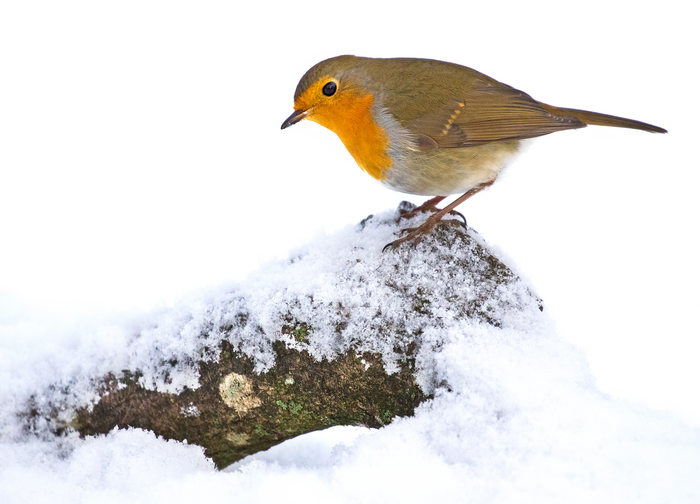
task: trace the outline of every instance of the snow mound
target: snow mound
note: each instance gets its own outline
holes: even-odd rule
[[[232,290],[201,297],[147,318],[78,333],[69,349],[60,349],[48,363],[44,351],[33,354],[19,346],[3,363],[8,380],[0,390],[0,502],[35,500],[40,502],[152,500],[229,497],[241,502],[328,500],[334,502],[697,502],[700,498],[697,470],[700,465],[700,434],[672,417],[611,399],[598,391],[582,353],[556,335],[553,324],[529,285],[491,254],[475,233],[443,228],[418,246],[380,252],[397,230],[392,214],[384,214],[307,245],[287,261],[274,263]],[[57,425],[70,425],[70,408],[95,399],[94,381],[108,372],[141,371],[142,385],[165,392],[197,387],[197,360],[216,359],[218,345],[225,340],[253,359],[259,373],[274,365],[273,342],[280,340],[319,359],[330,359],[348,349],[380,353],[390,373],[407,354],[415,358],[418,384],[435,397],[419,406],[414,417],[398,419],[384,428],[355,435],[310,461],[309,450],[280,446],[279,464],[270,456],[241,461],[232,472],[216,472],[198,447],[163,440],[136,428],[82,441],[67,426],[63,437],[53,437]],[[28,423],[27,404],[35,414]]]

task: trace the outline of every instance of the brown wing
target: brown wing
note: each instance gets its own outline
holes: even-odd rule
[[[557,116],[549,112],[538,102],[525,93],[503,84],[476,80],[470,90],[466,91],[463,97],[447,104],[434,114],[421,117],[411,123],[407,128],[417,136],[419,148],[426,150],[434,148],[452,148],[469,147],[506,139],[525,139],[544,135],[558,131],[585,127],[586,124],[571,116]]]

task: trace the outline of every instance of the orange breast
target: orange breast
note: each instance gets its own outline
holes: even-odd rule
[[[384,172],[393,165],[388,153],[389,140],[387,133],[373,119],[370,108],[374,100],[371,94],[360,94],[352,90],[346,90],[341,95],[325,104],[317,104],[307,118],[318,123],[336,133],[360,167],[371,176],[378,180],[384,179]],[[303,95],[299,101],[303,101]]]

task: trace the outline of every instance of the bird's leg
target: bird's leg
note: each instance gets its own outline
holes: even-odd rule
[[[399,216],[396,221],[398,223],[403,219],[409,219],[414,217],[420,213],[436,213],[440,210],[435,206],[447,197],[443,196],[436,196],[426,201],[422,204],[410,210],[399,209]],[[463,226],[466,227],[466,218],[459,212],[454,210],[448,213],[456,215],[463,220]]]
[[[405,218],[408,219],[413,217],[420,213],[428,212],[435,213],[439,211],[436,206],[440,202],[445,199],[445,196],[436,196],[426,201],[422,204],[413,208],[410,210],[399,210],[400,214],[398,220]],[[407,204],[410,202],[406,202]]]
[[[486,188],[492,185],[496,179],[481,184],[469,190],[457,199],[442,209],[433,214],[420,226],[416,228],[410,228],[402,231],[407,232],[406,235],[386,245],[383,250],[391,247],[395,249],[402,243],[414,240],[418,243],[422,240],[423,236],[430,234],[439,221],[447,214],[453,211],[459,205],[474,195]],[[455,222],[453,221],[444,221],[447,222]],[[444,197],[437,197],[441,198],[438,202]]]

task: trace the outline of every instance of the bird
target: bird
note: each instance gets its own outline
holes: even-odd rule
[[[555,132],[595,125],[635,129],[655,133],[668,133],[665,129],[639,121],[589,111],[551,106],[536,100],[526,93],[462,65],[438,60],[415,58],[372,58],[343,55],[321,61],[309,69],[300,80],[294,93],[294,112],[281,124],[283,130],[305,119],[315,122],[336,133],[360,168],[372,177],[395,191],[432,197],[410,213],[430,212],[430,216],[419,227],[402,230],[403,236],[383,248],[396,248],[407,241],[420,242],[448,214],[454,214],[457,206],[494,183],[505,167],[513,161],[526,140]],[[462,195],[441,210],[436,205],[454,193]],[[455,223],[451,218],[443,222]]]

